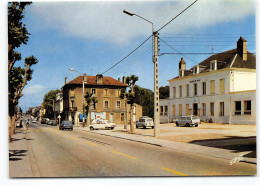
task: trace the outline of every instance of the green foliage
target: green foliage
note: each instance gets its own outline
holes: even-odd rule
[[[23,23],[21,22],[24,17],[24,10],[25,6],[30,5],[32,2],[12,2],[8,4],[8,75],[9,85],[8,89],[9,105],[9,115],[12,116],[15,114],[17,106],[19,102],[19,99],[23,96],[22,92],[25,86],[32,78],[33,71],[31,68],[31,66],[35,65],[38,61],[34,56],[26,57],[24,63],[24,68],[18,67],[14,67],[15,63],[22,59],[21,53],[14,50],[22,45],[20,44],[27,44],[30,34]]]
[[[169,97],[169,86],[164,86],[166,87],[160,87],[159,90],[159,98],[161,99],[165,99]]]
[[[97,99],[94,97],[93,98],[93,94],[88,92],[87,91],[84,97],[86,102],[85,111],[86,111],[86,115],[88,115],[90,106],[96,103],[98,103]]]
[[[153,91],[141,87],[136,85],[135,88],[136,97],[135,98],[134,103],[141,105],[143,108],[143,115],[148,116],[153,118],[154,114],[154,95]]]
[[[56,98],[56,94],[61,93],[61,90],[57,89],[58,90],[52,90],[45,94],[44,97],[43,101],[44,105],[45,110],[46,108],[46,112],[44,116],[44,117],[53,118],[54,118],[54,111],[53,113],[54,108],[53,105]]]

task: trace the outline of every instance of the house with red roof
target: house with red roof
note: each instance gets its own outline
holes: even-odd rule
[[[65,85],[62,87],[63,91],[63,115],[65,120],[70,120],[76,125],[82,124],[83,120],[83,78],[85,77],[84,82],[84,95],[87,92],[92,93],[94,98],[98,101],[90,107],[91,117],[91,121],[95,119],[104,119],[112,121],[118,124],[124,124],[125,122],[129,122],[130,116],[129,111],[130,109],[125,100],[120,98],[121,90],[124,89],[125,91],[128,86],[126,83],[120,81],[120,79],[117,80],[111,77],[100,75],[102,74],[97,74],[96,76],[79,76],[67,83],[67,78],[65,78]],[[142,107],[135,104],[133,118],[134,121],[138,119],[142,116]],[[128,114],[125,113],[128,108]]]

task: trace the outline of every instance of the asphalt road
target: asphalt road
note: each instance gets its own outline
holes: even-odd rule
[[[256,165],[239,162],[231,165],[229,160],[217,158],[174,150],[163,148],[158,146],[101,135],[78,129],[75,127],[73,131],[68,130],[60,131],[57,126],[50,126],[38,123],[34,124],[31,123],[26,135],[28,144],[30,151],[30,157],[32,161],[32,168],[39,177],[109,177],[132,176],[216,176],[251,175],[256,174]]]

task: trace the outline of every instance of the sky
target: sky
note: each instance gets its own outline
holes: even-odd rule
[[[21,53],[23,58],[33,55],[40,61],[33,68],[33,77],[23,91],[24,96],[19,100],[19,106],[25,111],[30,107],[38,106],[42,103],[44,94],[51,90],[61,89],[64,84],[64,78],[68,76],[68,82],[81,74],[68,70],[72,68],[88,75],[94,75],[102,73],[124,58],[152,34],[152,25],[136,16],[128,16],[121,11],[125,9],[137,14],[152,22],[155,30],[159,29],[193,2],[188,0],[179,0],[177,1],[124,1],[88,2],[84,1],[76,2],[35,2],[31,5],[26,7],[25,14],[23,21],[31,34],[28,44],[16,49]],[[216,53],[236,48],[236,43],[240,36],[244,37],[248,42],[248,51],[256,53],[255,40],[255,2],[251,0],[200,0],[173,21],[159,31],[159,86],[168,86],[168,80],[178,75],[178,63],[183,56],[188,69],[210,56],[203,54],[187,54],[191,53]],[[116,79],[134,74],[140,78],[136,85],[153,90],[152,38],[151,38],[118,65],[102,75],[110,76]],[[23,65],[22,60],[16,65]],[[182,53],[180,54],[165,54],[167,53]]]

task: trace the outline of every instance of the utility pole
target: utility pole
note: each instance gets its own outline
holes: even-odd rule
[[[157,137],[159,132],[159,91],[158,74],[158,32],[153,32],[154,42],[154,55],[153,59],[154,65],[154,137]]]
[[[85,104],[84,95],[85,83],[86,73],[83,74],[83,79],[82,84],[83,82],[82,89],[82,96],[83,108],[82,106],[83,110],[82,109],[83,112],[83,119],[82,117],[83,124],[83,128],[85,124]]]

